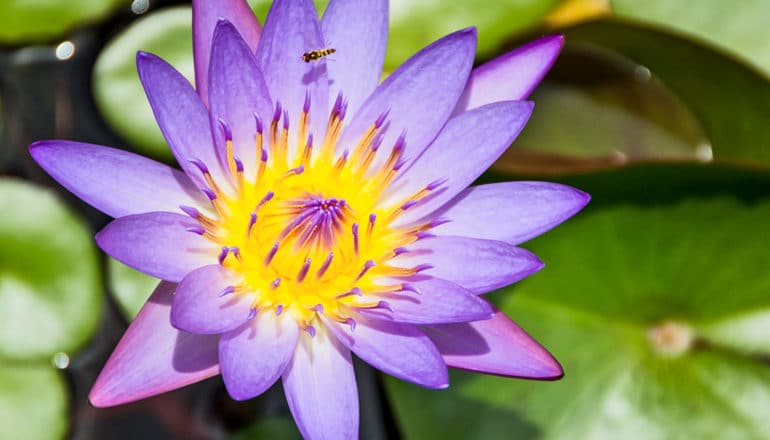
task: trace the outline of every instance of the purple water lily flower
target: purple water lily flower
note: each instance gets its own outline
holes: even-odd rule
[[[424,48],[379,84],[387,37],[388,9],[387,0],[332,0],[320,21],[310,0],[276,0],[262,29],[244,0],[193,1],[196,89],[163,59],[139,52],[136,65],[156,119],[182,171],[124,151],[69,141],[41,141],[29,147],[34,159],[66,188],[115,219],[95,237],[101,248],[125,264],[163,280],[130,326],[90,392],[94,406],[117,405],[171,390],[221,373],[229,395],[238,400],[254,398],[282,378],[289,406],[303,436],[310,438],[354,438],[358,431],[358,401],[351,352],[383,372],[428,388],[448,387],[447,367],[515,377],[553,379],[563,372],[551,355],[480,295],[520,280],[544,266],[536,256],[516,245],[548,230],[578,212],[590,199],[585,193],[562,185],[538,182],[498,183],[467,188],[517,138],[534,106],[523,100],[551,66],[563,43],[560,36],[545,37],[472,70],[476,41],[474,28],[453,33]],[[334,59],[303,60],[303,54],[323,49],[334,43]]]

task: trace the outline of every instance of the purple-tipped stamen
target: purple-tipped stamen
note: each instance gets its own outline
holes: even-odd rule
[[[446,178],[441,178],[443,179],[438,179],[428,184],[428,185],[424,188],[429,191],[433,191],[441,186],[446,183],[448,179]]]
[[[418,295],[422,295],[422,293],[418,288],[411,284],[405,283],[401,285],[401,287],[400,291],[405,292],[412,292]]]
[[[425,231],[420,231],[415,234],[415,235],[418,241],[419,240],[426,239],[435,237],[435,234]]]
[[[217,199],[217,197],[216,193],[212,190],[208,188],[202,188],[201,190],[207,197],[210,201],[213,201]]]
[[[289,114],[287,109],[284,109],[283,112],[283,128],[284,130],[288,130],[290,126],[289,121]]]
[[[303,264],[298,274],[297,279],[298,282],[302,282],[305,278],[309,270],[312,261],[311,258],[307,258]]]
[[[257,133],[262,134],[263,132],[263,124],[261,119],[258,114],[255,111],[253,114],[255,120],[256,128]]]
[[[412,269],[415,273],[419,273],[434,268],[434,266],[430,264],[424,263],[426,264],[421,264],[417,266]]]
[[[353,240],[354,248],[355,253],[358,254],[359,250],[359,239],[358,237],[359,227],[357,223],[353,223],[352,228],[351,226]]]
[[[186,232],[191,232],[201,236],[205,234],[205,232],[206,232],[204,228],[198,225],[193,225],[195,226],[190,226],[185,228]]]
[[[260,159],[261,161],[266,163],[268,160],[268,153],[267,149],[263,147],[261,150],[261,155]]]
[[[276,104],[273,116],[273,121],[279,121],[283,112],[282,107],[280,102],[276,102]]]
[[[419,199],[417,200],[410,200],[401,205],[400,209],[405,211],[416,205],[420,200]]]
[[[339,113],[339,118],[340,120],[344,120],[345,118],[348,106],[348,101],[346,100],[344,100],[342,104],[342,106]]]
[[[298,167],[291,169],[287,172],[287,175],[298,175],[303,173],[305,169],[304,165],[299,165]]]
[[[324,308],[322,304],[317,304],[311,308],[312,311],[323,314],[324,312]]]
[[[393,251],[396,257],[397,256],[406,253],[410,252],[407,248],[403,247],[397,247],[399,248],[395,248]]]
[[[279,243],[280,242],[276,241],[269,252],[265,258],[264,263],[265,266],[268,266],[276,254],[278,250],[279,246]],[[280,282],[280,279],[277,280]]]
[[[273,288],[277,288],[280,286],[281,282],[281,278],[277,278],[271,282],[271,287]]]
[[[277,315],[275,316],[280,316],[282,313],[284,309],[284,306],[281,304],[279,304],[276,308],[275,314]]]
[[[234,293],[236,289],[235,288],[234,286],[228,286],[223,289],[223,290],[219,292],[218,297],[223,297],[228,295]]]
[[[369,220],[368,231],[370,233],[371,233],[374,227],[377,217],[377,215],[373,213],[371,215],[370,213],[368,220]]]
[[[309,325],[304,329],[311,337],[315,337],[316,333],[316,332],[315,328],[311,325]]]
[[[449,223],[453,220],[445,218],[437,218],[432,220],[431,220],[428,225],[429,228],[435,228],[439,226],[444,224]]]
[[[339,116],[340,113],[342,108],[343,97],[340,91],[337,96],[334,103],[331,113],[335,116]]]
[[[393,312],[393,310],[390,304],[386,301],[379,301],[378,304],[372,309],[383,309]]]
[[[255,318],[257,314],[257,312],[256,308],[251,308],[247,317],[247,321],[249,321]]]
[[[337,299],[339,299],[351,296],[356,296],[360,297],[364,295],[360,288],[356,287],[353,287],[350,291],[336,296]]]
[[[250,212],[250,217],[247,229],[247,235],[250,236],[253,228],[256,222],[258,217],[256,213],[252,212],[251,214]]]
[[[360,280],[370,269],[376,266],[376,263],[372,260],[367,260],[358,276],[357,275],[356,281]]]
[[[234,160],[236,168],[236,172],[239,173],[243,173],[244,169],[244,166],[241,160],[236,156],[234,156],[233,160]]]
[[[198,219],[200,215],[200,214],[199,210],[193,207],[188,206],[184,205],[180,205],[179,207],[183,212],[189,216],[194,219]]]
[[[199,159],[195,158],[193,159],[189,159],[188,162],[189,162],[195,166],[196,166],[201,173],[205,175],[209,174],[209,170],[208,167]]]
[[[321,278],[331,265],[334,256],[334,252],[330,252],[319,269],[317,273],[317,278]]]
[[[241,253],[240,255],[240,251],[238,247],[230,247],[228,251],[234,255],[236,259],[240,259]]]
[[[224,136],[226,142],[227,141],[232,141],[233,137],[232,136],[232,132],[228,124],[220,117],[219,119],[218,117],[218,122]]]
[[[310,91],[306,90],[305,96],[302,109],[303,113],[308,113],[310,109],[311,100]]]
[[[258,209],[271,200],[274,196],[274,192],[272,191],[268,191],[265,196],[261,199],[256,208],[257,209]]]
[[[384,124],[390,112],[390,109],[387,109],[377,118],[374,124],[374,128],[379,129]]]
[[[230,248],[226,246],[223,246],[220,253],[218,257],[219,265],[223,265],[224,262],[230,251]]]
[[[356,321],[352,318],[347,318],[345,321],[345,323],[349,325],[351,330],[351,331],[355,331],[356,327]]]

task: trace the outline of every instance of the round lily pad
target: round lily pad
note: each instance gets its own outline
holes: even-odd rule
[[[513,287],[491,295],[496,303],[554,354],[564,366],[565,378],[552,384],[461,373],[453,374],[448,392],[427,391],[395,380],[386,380],[400,425],[407,438],[441,439],[482,438],[615,439],[766,438],[770,435],[770,368],[763,359],[769,354],[767,318],[770,314],[770,274],[767,270],[768,245],[764,238],[770,211],[770,200],[748,202],[724,195],[648,205],[618,204],[592,208],[527,245],[546,262],[546,269]]]
[[[126,5],[126,0],[71,0],[67,1],[55,0],[5,0],[0,3],[0,42],[11,44],[30,42],[50,41],[76,26],[88,23],[105,18],[110,12],[120,5]]]
[[[135,21],[108,43],[97,59],[93,75],[93,87],[96,103],[109,124],[137,150],[146,155],[163,160],[171,160],[173,156],[166,143],[155,120],[139,79],[135,62],[136,53],[140,50],[153,53],[168,61],[190,81],[194,83],[194,67],[192,53],[191,8],[185,6],[169,8],[153,12]]]
[[[728,2],[721,0],[703,0],[698,3],[698,7],[693,7],[685,2],[678,2],[667,0],[649,0],[645,1],[627,0],[612,0],[612,9],[616,15],[655,24],[684,34],[698,40],[704,41],[738,55],[745,61],[761,68],[770,74],[770,42],[764,36],[767,31],[767,19],[770,15],[770,3],[765,0],[743,0],[739,2]]]
[[[766,75],[709,46],[677,34],[665,31],[657,27],[611,18],[606,18],[564,29],[567,41],[589,43],[612,50],[645,67],[682,101],[699,121],[710,143],[714,161],[770,167],[770,126],[765,115],[770,114],[770,88]]]
[[[536,103],[535,111],[524,132],[494,165],[497,171],[524,173],[546,173],[569,172],[626,165],[640,161],[681,160],[709,162],[713,157],[710,144],[699,122],[687,107],[644,67],[625,58],[616,53],[593,45],[573,44],[568,42],[547,79],[535,91],[530,98]]]
[[[160,281],[160,280],[135,270],[112,258],[108,258],[108,277],[112,293],[124,317],[130,322],[134,318],[151,294]]]
[[[51,439],[64,438],[68,428],[68,395],[62,375],[49,364],[35,365],[18,365],[0,364],[0,425],[2,429],[0,439]]]
[[[19,360],[48,359],[56,352],[72,352],[88,341],[96,328],[100,315],[102,300],[97,254],[92,235],[79,218],[52,192],[15,179],[1,178],[0,183],[0,206],[5,207],[0,224],[0,358]]]

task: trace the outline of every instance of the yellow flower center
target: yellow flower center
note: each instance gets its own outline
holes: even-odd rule
[[[291,154],[288,147],[289,129],[287,116],[278,108],[267,132],[269,149],[264,146],[262,123],[257,119],[256,152],[257,162],[254,176],[246,178],[243,165],[234,155],[229,129],[222,123],[226,139],[227,169],[234,183],[226,189],[216,183],[204,165],[197,163],[209,185],[207,192],[217,214],[209,217],[193,209],[184,209],[202,225],[194,231],[205,236],[221,249],[217,261],[231,270],[239,281],[223,294],[250,295],[254,311],[273,310],[276,314],[291,313],[303,328],[312,330],[311,323],[318,312],[335,321],[353,323],[350,319],[356,309],[387,308],[381,297],[389,292],[408,290],[397,278],[415,274],[428,266],[405,269],[390,265],[389,261],[437,223],[432,222],[406,228],[392,226],[399,215],[439,185],[430,185],[402,201],[381,206],[385,191],[400,169],[404,140],[402,135],[381,166],[372,167],[382,139],[381,130],[387,114],[377,119],[352,149],[341,154],[334,154],[345,111],[344,105],[339,98],[330,115],[325,139],[317,146],[307,132],[307,104],[301,115],[295,152]]]

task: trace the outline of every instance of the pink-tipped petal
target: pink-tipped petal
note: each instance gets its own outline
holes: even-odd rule
[[[413,56],[392,73],[366,100],[343,132],[339,145],[340,150],[356,145],[360,138],[378,118],[387,113],[382,142],[374,164],[380,164],[387,158],[399,136],[405,133],[405,145],[402,157],[414,160],[436,136],[447,121],[464,87],[474,59],[476,44],[476,29],[470,28],[453,33],[431,44]]]
[[[140,51],[137,55],[137,69],[147,97],[162,133],[182,169],[200,187],[205,187],[206,184],[199,170],[192,164],[190,160],[199,160],[207,166],[216,181],[223,181],[223,169],[214,146],[214,142],[210,128],[208,111],[189,82],[167,62],[156,56]]]
[[[391,264],[399,267],[410,268],[428,264],[428,268],[420,273],[447,280],[463,287],[476,294],[482,294],[516,282],[541,269],[544,265],[535,255],[528,251],[500,241],[484,240],[453,236],[437,236],[433,238],[421,240],[408,247],[409,252],[402,254],[391,260]]]
[[[329,108],[328,81],[326,61],[304,62],[301,56],[306,52],[326,48],[315,6],[311,0],[275,0],[272,4],[267,16],[256,55],[258,65],[263,74],[273,99],[280,99],[280,103],[292,122],[296,126],[307,95],[310,99],[310,132],[318,136],[325,132]],[[290,130],[289,145],[294,148],[296,141],[296,130]]]
[[[562,368],[552,355],[503,313],[497,309],[494,318],[476,322],[425,327],[424,331],[437,346],[448,366],[465,370],[504,376],[548,380],[559,379],[563,374]]]
[[[219,22],[214,33],[210,65],[208,94],[211,113],[211,124],[221,162],[226,163],[226,149],[220,121],[224,121],[230,130],[235,154],[246,166],[247,176],[253,175],[257,159],[255,145],[256,129],[255,114],[267,121],[273,110],[271,98],[261,72],[258,68],[254,54],[231,23],[223,20]]]
[[[491,104],[463,113],[451,119],[424,153],[405,172],[394,184],[395,188],[384,203],[400,200],[436,182],[441,183],[418,203],[409,209],[398,219],[396,224],[403,225],[415,221],[439,208],[468,186],[478,177],[508,148],[524,127],[532,112],[533,103],[523,101],[505,101]]]
[[[408,381],[427,388],[439,389],[448,388],[449,381],[447,368],[438,350],[426,335],[413,325],[370,319],[359,316],[354,330],[347,325],[331,321],[325,321],[337,338],[359,357],[376,368],[397,378]]]
[[[245,41],[252,53],[255,52],[261,35],[261,27],[249,5],[245,0],[192,0],[193,18],[193,49],[195,68],[196,89],[204,104],[208,104],[208,77],[211,48],[215,28],[219,19],[225,19],[232,23]]]
[[[117,217],[154,211],[178,211],[178,205],[197,206],[207,202],[200,192],[184,174],[168,166],[129,152],[101,146],[68,141],[51,140],[36,142],[30,146],[30,154],[41,167],[66,188],[91,205],[110,216]]]
[[[188,273],[197,268],[211,263],[216,257],[216,250],[210,241],[197,234],[187,231],[186,228],[197,226],[197,222],[180,214],[161,212],[146,213],[118,218],[109,224],[96,235],[97,244],[112,257],[133,268],[147,274],[167,281],[178,282]]]
[[[332,57],[334,61],[327,63],[330,86],[329,97],[335,97],[341,93],[348,102],[348,113],[353,114],[378,85],[382,71],[388,35],[388,0],[332,0],[326,8],[322,21],[322,30],[327,43],[336,50]]]
[[[488,303],[468,290],[449,281],[422,274],[418,274],[409,278],[393,280],[404,286],[404,290],[380,295],[381,300],[385,301],[391,310],[387,308],[361,309],[363,314],[392,320],[397,322],[413,324],[433,324],[463,322],[487,319],[491,317],[493,312]]]
[[[590,200],[590,195],[571,187],[555,183],[522,181],[490,184],[471,187],[465,190],[434,214],[449,221],[434,228],[433,232],[440,235],[457,235],[483,239],[498,240],[518,245],[553,228],[579,212]]]
[[[197,335],[180,331],[171,326],[169,317],[175,284],[161,282],[127,330],[101,372],[89,395],[89,399],[95,407],[107,407],[128,403],[179,388],[219,374],[217,359],[217,337]]]
[[[218,334],[231,331],[241,326],[250,318],[253,295],[232,291],[236,285],[228,269],[220,265],[209,265],[195,270],[186,275],[179,284],[173,302],[171,314],[171,323],[177,328],[198,334]]]
[[[464,92],[455,109],[456,114],[494,102],[505,100],[521,100],[526,99],[550,69],[557,57],[564,43],[564,37],[560,35],[548,35],[498,57],[474,69],[470,76]]]
[[[295,320],[285,314],[278,316],[270,312],[257,313],[255,318],[238,329],[222,335],[219,344],[219,356],[223,380],[230,396],[237,400],[246,400],[260,395],[276,382],[292,359],[298,339],[298,326]]]
[[[303,437],[307,439],[349,440],[358,439],[359,411],[357,388],[350,352],[322,326],[313,337],[302,331],[293,358],[283,376],[283,384],[290,410]]]

